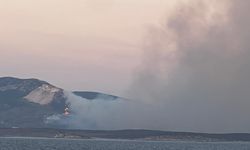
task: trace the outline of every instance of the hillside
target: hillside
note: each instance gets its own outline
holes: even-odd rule
[[[61,120],[68,117],[64,115],[66,107],[68,110],[69,106],[67,102],[67,96],[64,89],[55,86],[47,82],[36,79],[21,79],[10,77],[2,77],[0,80],[0,127],[8,127],[37,128],[51,128],[49,127],[58,128],[69,128],[67,124],[58,123],[57,121],[53,122],[48,122],[47,118],[51,116],[60,116]],[[77,92],[71,92],[74,94],[88,100],[93,100],[99,97],[105,97],[109,99],[115,99],[118,97],[102,93],[92,92],[83,92],[79,91]],[[102,99],[105,100],[105,98]]]

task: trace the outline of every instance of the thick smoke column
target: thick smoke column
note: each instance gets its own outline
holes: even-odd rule
[[[68,101],[71,114],[65,119],[61,120],[57,116],[53,116],[48,119],[62,121],[62,124],[68,124],[71,128],[90,129],[124,129],[133,128],[156,129],[176,131],[219,132],[250,132],[250,120],[249,116],[250,112],[250,48],[250,26],[249,11],[250,1],[246,0],[190,0],[188,3],[178,7],[171,17],[167,19],[166,23],[158,27],[151,28],[145,43],[145,55],[143,63],[128,93],[130,100],[108,100],[101,97],[91,101],[81,98],[70,93],[68,95]]]
[[[222,1],[200,0],[193,0],[182,6],[177,9],[173,16],[169,18],[165,24],[160,27],[152,28],[149,33],[145,48],[145,59],[136,79],[129,91],[130,97],[150,103],[153,107],[157,108],[161,113],[155,115],[159,115],[158,119],[162,129],[169,130],[195,131],[208,132],[250,132],[250,120],[249,116],[250,112],[250,66],[250,26],[249,11],[250,1],[246,0],[226,0]],[[151,118],[148,118],[148,122],[151,122]]]

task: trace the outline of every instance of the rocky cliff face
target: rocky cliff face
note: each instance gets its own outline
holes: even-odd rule
[[[0,78],[0,127],[36,127],[40,128],[41,127],[50,127],[51,125],[44,123],[45,118],[51,115],[63,113],[65,108],[66,100],[63,93],[63,90],[52,85],[44,81],[39,80],[35,79],[20,79],[9,77]]]
[[[37,103],[41,105],[47,105],[51,103],[55,98],[58,93],[62,91],[61,89],[55,87],[48,84],[42,84],[42,85],[32,91],[26,96],[24,98],[31,102]]]

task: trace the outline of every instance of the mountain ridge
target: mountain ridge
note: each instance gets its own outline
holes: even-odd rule
[[[40,80],[35,78],[23,79],[12,77],[0,77],[0,127],[8,127],[37,128],[46,128],[53,127],[64,128],[68,128],[68,125],[63,124],[59,124],[56,122],[48,123],[47,118],[51,116],[59,116],[62,118],[66,118],[65,112],[68,107],[66,91],[45,81]],[[87,100],[94,100],[100,97],[104,97],[103,100],[108,99],[114,100],[119,97],[111,95],[102,93],[88,91],[77,91],[72,93],[83,98]]]

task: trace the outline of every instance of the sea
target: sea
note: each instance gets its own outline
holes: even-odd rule
[[[201,142],[169,141],[159,142],[161,141],[146,141],[124,140],[107,140],[103,139],[87,140],[60,139],[35,138],[0,138],[0,150],[250,150],[250,142]]]

